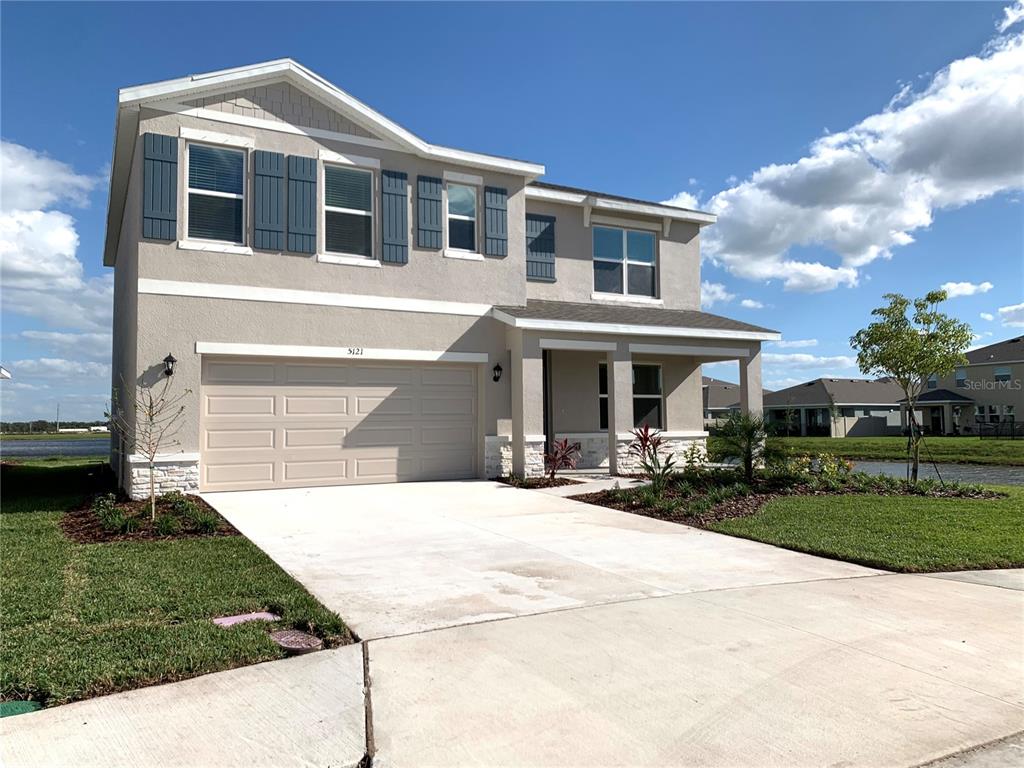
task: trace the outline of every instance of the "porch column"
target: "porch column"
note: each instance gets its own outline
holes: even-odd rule
[[[739,360],[740,386],[740,407],[742,412],[754,415],[761,415],[763,411],[763,395],[761,365],[761,357],[760,344],[752,346],[750,356]]]
[[[943,434],[947,435],[951,435],[954,433],[953,424],[954,424],[953,417],[953,406],[951,403],[947,403],[942,406],[943,410]]]
[[[807,429],[806,408],[802,407],[799,409],[800,429],[800,436],[805,437],[807,434]]]
[[[539,339],[527,332],[509,329],[511,373],[512,456],[513,474],[523,477],[543,474],[544,467],[543,454],[544,449],[543,406],[543,368]]]
[[[619,435],[627,435],[633,427],[633,382],[631,353],[627,342],[620,341],[616,345],[616,349],[607,353],[608,415],[608,450],[610,475],[629,470],[619,459],[618,453]]]

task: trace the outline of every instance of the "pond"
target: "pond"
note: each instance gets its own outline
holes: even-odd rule
[[[109,454],[110,442],[109,434],[101,437],[85,439],[6,440],[0,440],[0,457],[4,458],[56,456],[105,456]]]
[[[1006,466],[974,465],[937,463],[938,475],[935,467],[929,462],[921,461],[919,468],[919,477],[936,479],[940,473],[943,480],[970,483],[982,483],[1000,485],[1024,485],[1024,467]],[[905,462],[870,461],[854,460],[855,471],[906,478],[906,466]]]

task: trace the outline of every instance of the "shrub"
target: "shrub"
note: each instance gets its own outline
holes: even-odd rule
[[[176,514],[189,518],[199,511],[199,507],[194,500],[179,491],[172,491],[160,497],[161,503],[169,508]]]
[[[162,514],[157,516],[155,523],[155,530],[159,535],[168,536],[173,535],[179,532],[181,528],[181,524],[178,518],[171,515]]]
[[[683,453],[683,461],[686,471],[695,472],[700,472],[704,467],[707,455],[705,450],[702,445],[696,442],[692,442]]]
[[[545,465],[551,480],[555,480],[557,471],[567,469],[575,469],[580,458],[581,446],[579,442],[570,443],[567,438],[562,440],[554,441],[550,452],[545,453]]]
[[[105,530],[113,532],[120,532],[123,528],[126,518],[124,512],[117,507],[117,499],[113,493],[97,496],[93,501],[91,507],[92,512],[97,516],[101,525]]]
[[[723,457],[737,459],[743,469],[747,483],[753,482],[755,468],[759,465],[768,466],[784,457],[784,452],[774,435],[772,426],[760,415],[745,413],[735,413],[730,415],[721,429],[718,442]]]
[[[199,532],[208,534],[216,532],[219,527],[219,520],[217,516],[193,503],[194,511],[189,514],[188,517],[194,529]]]
[[[675,460],[673,455],[661,455],[663,440],[659,431],[646,424],[632,430],[633,440],[629,447],[629,453],[639,459],[644,478],[649,481],[651,490],[657,499],[662,496],[669,480],[675,471]]]

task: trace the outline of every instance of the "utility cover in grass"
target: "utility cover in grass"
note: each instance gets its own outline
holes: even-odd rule
[[[312,635],[293,629],[271,631],[270,636],[278,646],[290,654],[304,654],[322,649],[323,643],[321,639]]]
[[[4,701],[0,703],[0,718],[22,714],[35,711],[41,709],[41,703],[34,701]]]

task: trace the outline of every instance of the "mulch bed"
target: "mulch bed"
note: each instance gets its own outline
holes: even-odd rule
[[[202,510],[214,516],[218,522],[218,528],[212,532],[201,532],[189,529],[187,521],[182,520],[182,528],[179,532],[169,535],[160,534],[156,531],[150,518],[149,500],[122,500],[116,505],[126,513],[138,518],[139,526],[137,530],[129,532],[115,532],[105,529],[91,507],[91,500],[77,508],[69,510],[62,517],[60,523],[64,534],[73,541],[80,543],[104,543],[108,542],[170,540],[241,535],[238,531],[202,499],[197,496],[188,497]],[[157,517],[170,511],[157,498]]]
[[[493,478],[494,481],[520,488],[529,489],[538,489],[558,487],[580,484],[583,481],[562,477],[557,477],[553,480],[548,477],[540,477],[523,479],[504,477]]]

